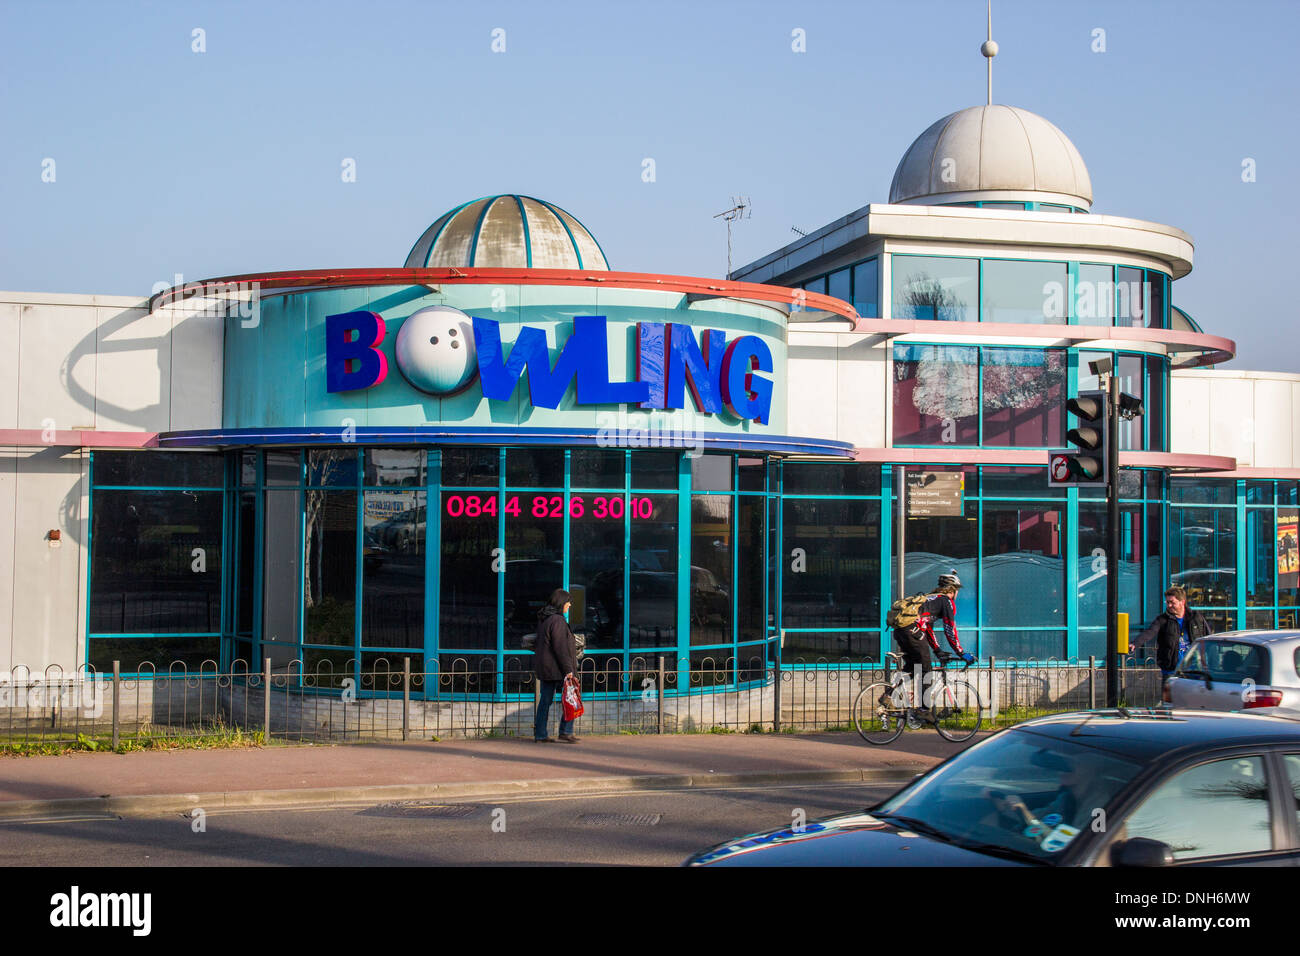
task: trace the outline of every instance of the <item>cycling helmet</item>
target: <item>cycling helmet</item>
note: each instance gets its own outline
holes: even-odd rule
[[[960,588],[963,586],[955,569],[953,569],[948,572],[940,574],[938,578],[938,588],[953,587]]]

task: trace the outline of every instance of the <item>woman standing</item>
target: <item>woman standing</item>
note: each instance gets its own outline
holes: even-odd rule
[[[534,735],[535,742],[554,742],[547,734],[549,713],[556,692],[562,690],[565,679],[573,676],[576,669],[577,653],[576,640],[568,626],[566,616],[571,606],[571,595],[563,589],[556,589],[550,596],[548,604],[540,611],[534,657],[534,670],[540,687],[540,696],[535,718]],[[561,719],[558,740],[568,743],[577,743],[572,720],[566,721]]]

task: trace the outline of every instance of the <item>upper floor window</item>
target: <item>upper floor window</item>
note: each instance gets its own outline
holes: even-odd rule
[[[893,260],[893,316],[899,319],[911,319],[968,322],[978,321],[979,259],[970,258],[894,255]]]
[[[986,259],[983,263],[982,300],[982,321],[989,322],[1027,324],[1065,324],[1067,309],[1068,268],[1066,263],[997,259]]]

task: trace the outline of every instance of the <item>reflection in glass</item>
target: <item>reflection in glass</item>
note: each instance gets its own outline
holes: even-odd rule
[[[754,495],[743,495],[738,497],[736,530],[738,546],[737,551],[736,591],[737,595],[737,639],[740,643],[762,641],[765,635],[763,580],[763,554],[765,498]]]
[[[498,518],[493,505],[492,514],[485,514],[483,504],[485,499],[497,502],[495,494],[473,496],[454,492],[443,492],[441,508],[440,603],[439,646],[444,649],[496,649],[497,642],[498,573],[493,571],[494,550],[498,545]],[[474,500],[472,507],[466,503],[472,496]]]
[[[691,459],[692,490],[697,491],[733,491],[732,456],[727,454],[704,454]]]
[[[307,454],[307,483],[311,486],[355,487],[357,475],[357,451],[353,449],[340,450],[336,449],[308,449]]]
[[[570,593],[582,594],[585,605],[584,622],[588,637],[587,648],[622,650],[624,646],[624,600],[625,538],[628,508],[623,495],[592,495],[575,494],[571,501],[569,571]],[[576,509],[571,503],[580,498],[583,504]]]
[[[801,499],[784,501],[784,543],[780,552],[788,562],[783,574],[782,613],[784,627],[835,629],[839,627],[879,627],[880,610],[880,505],[877,501],[820,499]]]
[[[624,488],[624,479],[625,451],[621,449],[582,448],[571,451],[571,486],[575,488]]]
[[[1236,513],[1234,508],[1190,508],[1170,507],[1169,512],[1169,565],[1173,583],[1184,587],[1188,594],[1188,604],[1194,607],[1234,607],[1236,603]]]
[[[1103,503],[1081,502],[1079,506],[1077,612],[1080,626],[1105,628],[1107,599],[1107,550],[1109,546],[1107,510]],[[1132,615],[1131,624],[1135,625],[1144,618],[1143,576],[1146,551],[1157,550],[1156,570],[1152,576],[1156,585],[1160,585],[1158,554],[1159,542],[1144,542],[1143,506],[1124,504],[1121,508],[1120,545],[1119,610]],[[1163,586],[1160,586],[1160,604],[1163,611]]]
[[[494,486],[498,484],[499,468],[499,450],[494,448],[448,448],[441,451],[442,461],[441,481],[444,486]]]
[[[802,462],[786,462],[783,467],[783,490],[785,494],[879,495],[881,486],[881,465],[873,463]]]
[[[1047,627],[1064,625],[1064,563],[1061,548],[1061,511],[1032,505],[985,503],[983,519],[983,559],[981,571],[981,624],[990,627]]]
[[[94,455],[94,479],[96,486],[138,485],[149,486],[172,486],[184,488],[221,488],[224,480],[224,457],[219,454],[188,452],[133,451],[128,452],[96,451]]]
[[[895,444],[947,445],[976,445],[979,439],[979,369],[977,348],[910,345],[899,345],[894,347],[893,420],[893,439]]]
[[[1066,322],[1068,271],[1065,263],[986,259],[983,265],[983,306],[982,321],[989,322],[1027,324],[1062,324]]]
[[[365,472],[364,481],[367,486],[399,486],[422,487],[426,481],[425,475],[428,454],[422,449],[367,449],[365,453]]]
[[[237,601],[238,605],[237,633],[251,633],[253,628],[254,608],[254,581],[257,540],[256,533],[256,491],[240,492],[239,499],[236,574]]]
[[[700,645],[729,643],[733,640],[731,623],[732,558],[731,525],[732,498],[726,496],[710,495],[696,495],[691,498],[691,554],[690,583],[691,645]]]
[[[506,482],[508,486],[519,487],[562,487],[564,483],[564,451],[560,449],[508,449],[506,455],[507,469]]]
[[[983,445],[1012,447],[1059,446],[1064,442],[1063,418],[1066,381],[1065,352],[1057,349],[1033,350],[990,348],[983,351]]]
[[[893,317],[899,319],[954,321],[976,321],[979,278],[979,259],[893,255]]]
[[[879,260],[874,258],[854,266],[853,305],[859,315],[866,318],[880,318],[879,273]]]
[[[425,561],[427,523],[426,494],[422,491],[369,491],[364,493],[362,644],[368,646],[420,649],[424,646]],[[395,472],[389,472],[387,478],[397,477]]]
[[[1277,563],[1278,547],[1274,527],[1274,511],[1270,508],[1251,508],[1246,511],[1246,569],[1247,605],[1269,607],[1275,605],[1274,574]]]
[[[564,584],[564,538],[562,492],[558,490],[548,496],[540,493],[507,493],[505,529],[505,602],[504,619],[505,649],[520,649],[524,635],[536,633],[539,612],[546,604],[551,593]],[[569,589],[573,597],[569,620],[574,631],[587,629],[591,618],[599,618],[599,611],[588,609],[585,592],[571,585]],[[543,500],[547,505],[541,518],[533,515],[534,500]],[[548,507],[556,497],[560,499],[561,508]],[[517,500],[519,515],[510,503]]]
[[[660,489],[676,489],[678,482],[678,451],[639,451],[631,456],[631,480],[633,488]]]
[[[302,519],[302,508],[299,490],[264,491],[263,526],[262,655],[271,657],[276,665],[298,658],[299,633],[298,610],[303,589],[302,554],[299,550],[299,526]]]
[[[1076,282],[1073,318],[1077,325],[1110,326],[1114,323],[1115,296],[1114,266],[1108,265],[1079,264]]]
[[[353,645],[355,632],[357,494],[353,491],[328,491],[311,489],[306,492],[304,553],[306,564],[303,593],[304,621],[304,644]]]
[[[641,497],[642,501],[649,500],[650,506],[642,505],[637,508],[637,514],[630,519],[630,550],[629,641],[632,648],[675,647],[676,635],[678,554],[677,539],[677,504],[675,495],[653,495]],[[643,517],[648,509],[651,515],[647,518]]]
[[[1120,266],[1117,270],[1116,290],[1117,294],[1116,325],[1120,327],[1142,327],[1146,325],[1146,310],[1147,288],[1145,281],[1144,269]]]

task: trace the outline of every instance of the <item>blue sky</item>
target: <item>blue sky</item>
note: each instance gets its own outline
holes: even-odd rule
[[[754,215],[736,227],[734,261],[743,264],[868,202],[886,202],[894,167],[911,140],[940,115],[984,101],[983,0],[894,2],[412,3],[386,2],[0,2],[0,289],[145,295],[158,281],[280,269],[399,265],[422,230],[443,211],[469,198],[502,191],[537,195],[569,209],[597,235],[615,269],[713,276],[725,273],[726,228],[713,218],[735,193],[751,197]],[[1294,118],[1300,75],[1293,47],[1300,28],[1300,3],[1264,0],[1232,4],[1199,0],[1054,3],[1000,0],[994,4],[994,99],[1040,113],[1061,127],[1080,149],[1094,181],[1094,211],[1173,224],[1196,241],[1196,269],[1174,286],[1174,300],[1209,330],[1237,339],[1240,367],[1300,371],[1300,336],[1280,279],[1294,272],[1300,219],[1285,184],[1300,181],[1300,139]],[[807,53],[791,52],[793,29],[806,31]],[[193,29],[205,30],[206,53],[192,52]],[[1256,182],[1241,181],[1245,158],[1256,160]],[[342,182],[341,163],[356,161],[356,182]],[[642,182],[642,161],[655,159],[655,182]],[[505,29],[505,53],[491,51],[495,28]],[[1092,52],[1095,28],[1105,29],[1106,52]],[[54,159],[55,182],[41,182],[45,159]]]

